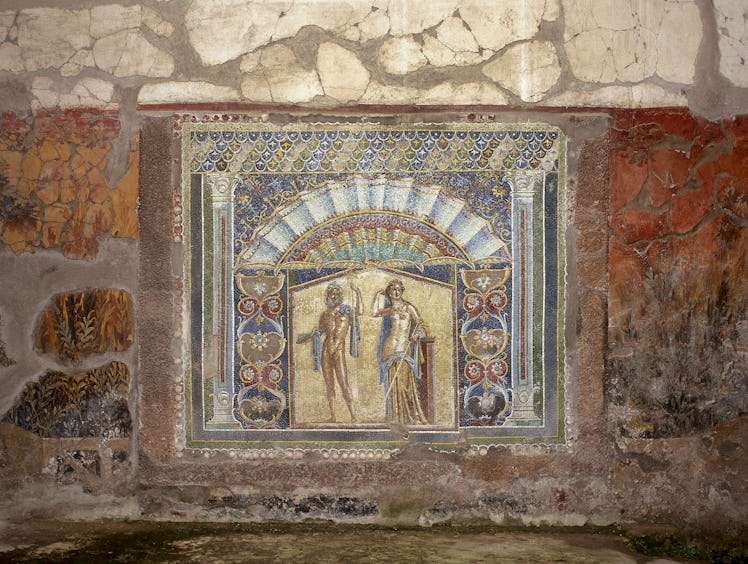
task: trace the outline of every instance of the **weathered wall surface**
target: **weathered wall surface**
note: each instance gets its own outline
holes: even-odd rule
[[[5,516],[232,518],[357,518],[428,523],[469,516],[580,524],[631,520],[685,522],[704,528],[745,529],[748,350],[746,259],[748,252],[748,45],[745,8],[740,0],[658,0],[644,3],[594,0],[267,2],[243,0],[160,0],[116,4],[1,0],[0,5],[0,357],[0,479],[9,495],[0,504]],[[210,116],[247,111],[277,119],[311,119],[315,112],[386,120],[435,117],[437,107],[449,109],[456,120],[545,121],[560,126],[569,137],[569,245],[567,410],[571,433],[565,447],[518,447],[439,455],[415,446],[377,460],[340,454],[289,456],[269,452],[257,460],[235,453],[179,454],[175,448],[179,386],[179,246],[173,243],[175,137],[170,113],[190,111]]]

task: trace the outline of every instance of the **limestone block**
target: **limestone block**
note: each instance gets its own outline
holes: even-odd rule
[[[480,46],[494,51],[498,51],[510,43],[516,41],[530,39],[537,33],[546,9],[546,0],[505,0],[499,3],[492,0],[474,0],[459,6],[459,15],[467,25]],[[554,17],[551,10],[548,17]]]
[[[12,11],[0,11],[0,41],[5,41],[8,37],[9,32],[15,20],[16,13]]]
[[[412,104],[414,100],[419,100],[423,92],[417,88],[402,86],[387,86],[375,81],[371,81],[366,91],[359,101],[364,104]]]
[[[428,63],[426,56],[422,53],[420,45],[416,42],[412,36],[406,37],[397,37],[386,40],[382,45],[378,53],[378,60],[386,72],[397,75],[405,75],[424,66]]]
[[[506,95],[494,85],[488,82],[475,82],[457,85],[451,82],[446,82],[427,90],[410,87],[398,86],[386,86],[373,80],[359,101],[368,104],[394,104],[411,105],[415,99],[419,104],[496,105],[503,105],[509,103]]]
[[[25,67],[28,72],[51,67],[60,67],[65,63],[79,50],[89,48],[91,39],[89,34],[90,24],[90,14],[88,10],[70,10],[51,8],[35,8],[22,10],[17,18],[18,32],[18,45],[21,49]]]
[[[686,2],[666,2],[664,9],[662,23],[657,33],[656,51],[658,56],[657,63],[657,74],[665,80],[680,83],[693,84],[695,69],[695,62],[702,36],[702,23],[698,7],[694,3]],[[747,68],[743,67],[741,76],[745,77]],[[745,29],[740,37],[746,38]]]
[[[550,0],[546,2],[544,14],[542,19],[546,21],[556,21],[560,17],[561,9],[560,0]]]
[[[317,67],[321,83],[325,94],[342,102],[357,100],[365,91],[370,79],[370,74],[356,54],[336,44],[327,42],[319,46],[317,58]]]
[[[142,14],[142,22],[155,33],[163,37],[168,37],[172,35],[174,31],[174,24],[163,19],[157,12],[150,8],[144,6]]]
[[[4,70],[12,72],[22,72],[24,69],[24,65],[22,59],[21,49],[16,45],[12,43],[2,43],[0,46],[0,70]]]
[[[483,69],[484,74],[519,96],[524,102],[536,102],[542,99],[547,91],[555,85],[561,73],[560,63],[553,42],[543,42],[531,41],[517,44],[507,49],[499,58],[486,64]]]
[[[564,46],[574,75],[583,81],[607,83],[621,81],[638,82],[653,75],[656,68],[656,53],[647,47],[656,43],[656,36],[649,31],[638,28],[625,30],[596,29],[583,32],[573,38]]]
[[[458,0],[431,0],[427,2],[415,2],[411,0],[392,0],[388,3],[387,10],[390,22],[390,33],[394,36],[405,36],[419,33],[438,24],[456,11],[460,4]]]
[[[273,31],[272,40],[278,40],[295,36],[302,27],[309,26],[316,26],[334,33],[343,34],[348,29],[368,16],[371,10],[370,3],[361,1],[341,2],[334,0],[319,0],[313,3],[306,3],[294,2],[289,9],[283,11],[279,18],[276,26]]]
[[[111,109],[116,108],[117,104],[112,102],[114,88],[112,83],[93,77],[86,77],[77,82],[70,92],[63,89],[49,77],[35,77],[32,83],[32,109],[43,109],[83,107]]]
[[[82,106],[105,107],[109,106],[112,101],[114,86],[111,82],[92,77],[85,77],[78,82],[73,88],[72,93],[79,97],[81,107]]]
[[[564,33],[565,48],[572,71],[577,78],[587,81],[607,83],[619,81],[636,82],[641,81],[657,73],[664,79],[676,82],[691,83],[693,79],[696,55],[701,39],[701,24],[697,6],[690,0],[651,0],[646,3],[646,10],[637,0],[563,0],[566,27]]]
[[[134,76],[169,77],[174,71],[174,61],[171,55],[149,43],[139,30],[124,30],[97,40],[93,48],[93,54],[97,67],[118,77]]]
[[[507,95],[494,85],[487,81],[485,82],[474,82],[465,84],[455,85],[452,83],[443,83],[423,93],[419,101],[429,104],[479,105],[504,105],[508,103]]]
[[[748,17],[745,4],[742,0],[714,0],[714,6],[719,36],[720,64],[720,73],[738,87],[748,87]]]
[[[287,47],[283,45],[276,45],[262,51],[254,69],[242,79],[242,93],[245,98],[254,101],[269,101],[285,103],[295,103],[308,102],[318,95],[324,94],[316,71],[306,69],[300,65],[293,52]],[[251,68],[256,59],[253,55],[247,64],[243,64],[242,68]]]
[[[142,19],[142,9],[139,5],[125,7],[117,4],[107,4],[109,5],[96,6],[91,9],[91,24],[90,33],[93,38],[101,38],[128,29],[135,29],[140,27]]]
[[[248,3],[244,0],[225,0],[218,2],[211,0],[195,0],[190,5],[184,18],[190,42],[204,65],[212,65],[221,64],[267,44],[270,40],[281,14],[291,8],[292,1],[252,2]]]
[[[146,84],[140,89],[138,96],[138,104],[145,104],[180,102],[227,102],[238,101],[240,97],[239,93],[235,88],[217,85],[206,82],[166,82]]]
[[[79,51],[59,69],[62,76],[74,76],[80,73],[81,70],[85,67],[95,67],[95,63],[92,51],[87,49]]]
[[[682,93],[668,91],[658,85],[642,83],[630,86],[609,86],[589,91],[576,90],[572,92],[567,92],[545,100],[544,105],[561,107],[562,106],[585,106],[635,108],[665,106],[688,106],[687,97]]]
[[[426,33],[423,38],[424,43],[422,51],[430,63],[435,66],[464,65],[470,65],[479,63],[491,57],[495,53],[488,49],[481,49],[472,34],[465,26],[464,22],[458,18],[451,17],[445,19],[436,31],[436,38]]]
[[[357,26],[350,28],[349,33],[356,32],[356,34],[345,38],[352,40],[363,42],[385,36],[389,32],[390,26],[390,21],[386,11],[384,9],[380,9],[373,7],[372,11],[366,16],[363,19]]]

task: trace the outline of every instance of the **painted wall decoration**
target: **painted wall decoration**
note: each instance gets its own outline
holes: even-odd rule
[[[548,125],[450,124],[392,126],[331,124],[277,126],[245,123],[201,123],[182,122],[184,225],[176,226],[187,245],[185,326],[189,332],[186,349],[187,448],[398,448],[407,438],[449,450],[458,443],[563,442],[563,296],[562,193],[565,145],[561,131]]]
[[[81,373],[71,374],[50,370],[37,381],[27,384],[19,398],[3,420],[43,437],[102,437],[111,438],[128,437],[131,430],[131,418],[128,405],[129,373],[128,366],[121,362],[111,362],[104,366]]]
[[[127,291],[112,289],[91,289],[82,291],[58,294],[52,300],[52,304],[43,311],[37,323],[35,334],[36,348],[43,352],[53,352],[62,360],[77,362],[82,355],[108,351],[124,351],[133,343],[133,334],[132,299]]]

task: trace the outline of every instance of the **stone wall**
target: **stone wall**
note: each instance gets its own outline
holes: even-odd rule
[[[0,303],[0,463],[3,486],[13,493],[0,502],[2,516],[250,519],[315,517],[429,524],[450,519],[487,517],[500,522],[606,524],[621,521],[688,523],[698,527],[744,531],[747,522],[744,442],[747,428],[748,344],[746,266],[748,251],[748,40],[745,9],[739,0],[658,0],[644,3],[594,0],[267,2],[240,0],[157,0],[126,4],[33,1],[0,3],[0,283],[4,289]],[[567,316],[567,445],[555,447],[507,447],[443,454],[412,445],[377,461],[349,454],[251,455],[212,451],[178,456],[174,408],[180,400],[179,279],[181,255],[172,230],[180,184],[173,113],[211,120],[246,113],[259,120],[364,119],[368,120],[543,121],[559,126],[568,137],[569,197]]]

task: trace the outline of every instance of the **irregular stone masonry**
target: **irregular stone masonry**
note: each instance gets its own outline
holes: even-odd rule
[[[113,104],[112,88],[119,89],[119,78],[144,87],[138,100],[143,104],[216,100],[255,103],[392,103],[397,100],[460,104],[544,103],[550,105],[567,105],[570,95],[591,105],[686,105],[683,89],[694,86],[699,49],[705,29],[697,2],[690,0],[655,0],[642,11],[633,0],[621,3],[595,0],[513,0],[505,2],[441,0],[427,4],[402,0],[326,3],[324,11],[314,2],[283,2],[195,0],[183,11],[163,1],[155,6],[106,4],[87,9],[28,7],[0,12],[0,69],[14,76],[34,72],[32,92],[39,107]],[[722,55],[717,70],[737,86],[745,87],[746,44],[739,2],[723,0],[715,4],[716,47]],[[198,56],[194,67],[181,65],[179,54],[184,43]],[[223,64],[233,69],[207,82],[204,77]],[[56,69],[64,77],[83,77],[76,83],[54,80]],[[436,81],[423,81],[426,72],[435,73]]]

